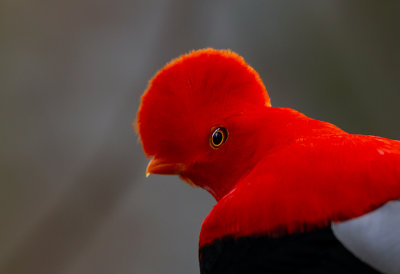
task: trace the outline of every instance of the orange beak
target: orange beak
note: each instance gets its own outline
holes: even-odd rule
[[[149,163],[146,170],[146,177],[147,177],[151,174],[158,174],[169,175],[178,174],[185,170],[185,165],[181,163],[172,163],[165,160],[156,158],[152,158]]]

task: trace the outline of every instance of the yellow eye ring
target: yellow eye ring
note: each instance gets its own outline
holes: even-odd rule
[[[210,146],[215,149],[219,148],[226,140],[228,136],[228,132],[225,128],[221,127],[216,127],[218,128],[215,128],[210,137]]]

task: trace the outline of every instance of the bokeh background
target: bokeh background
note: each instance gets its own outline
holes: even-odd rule
[[[2,0],[0,4],[0,111],[1,131],[0,176],[0,274],[51,273],[75,274],[80,273],[198,273],[197,244],[201,223],[214,203],[212,197],[203,190],[191,188],[173,176],[144,176],[147,161],[131,125],[139,105],[140,97],[154,73],[172,58],[194,49],[208,47],[229,48],[241,54],[260,74],[270,94],[273,105],[295,108],[312,117],[332,122],[350,132],[400,139],[400,1],[199,1],[177,0],[141,1],[115,0],[84,0],[56,1]]]

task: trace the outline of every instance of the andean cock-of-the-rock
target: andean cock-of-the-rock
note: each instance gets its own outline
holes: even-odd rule
[[[203,222],[199,242],[200,273],[400,273],[400,167],[400,142],[380,137],[350,134],[329,123],[312,119],[293,109],[272,107],[265,87],[258,74],[237,54],[228,50],[202,49],[181,56],[171,61],[154,76],[142,97],[135,125],[145,153],[151,159],[146,172],[150,174],[175,174],[191,185],[202,187],[215,197],[216,204]]]

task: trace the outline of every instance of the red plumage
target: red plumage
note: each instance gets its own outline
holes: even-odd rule
[[[177,174],[184,180],[209,191],[218,201],[203,223],[200,239],[200,246],[211,243],[214,239],[229,235],[236,237],[257,234],[277,235],[307,230],[328,225],[330,222],[347,220],[364,214],[389,201],[400,198],[400,142],[377,137],[348,134],[332,124],[311,119],[292,109],[271,107],[269,97],[257,73],[237,55],[229,51],[206,49],[192,52],[173,61],[156,74],[142,98],[137,121],[138,130],[146,155],[155,158],[147,170],[152,173]],[[210,146],[210,137],[214,128],[220,126],[225,127],[230,134],[226,142],[217,149]]]
[[[280,235],[287,232],[291,233],[305,231],[329,225],[333,221],[344,221],[367,213],[389,201],[400,198],[400,143],[395,141],[377,137],[354,135],[332,132],[332,134],[295,138],[292,143],[278,148],[260,161],[250,174],[241,180],[230,193],[221,199],[204,221],[200,241],[200,246],[211,243],[215,239],[226,235],[243,236],[257,234]]]

